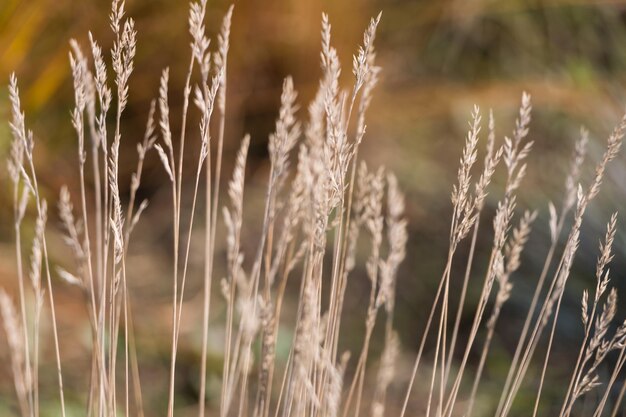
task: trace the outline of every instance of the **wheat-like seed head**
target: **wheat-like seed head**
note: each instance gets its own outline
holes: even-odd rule
[[[72,112],[72,123],[78,138],[78,146],[79,162],[82,167],[85,163],[86,157],[84,139],[84,114],[87,103],[90,98],[90,90],[92,90],[90,86],[91,74],[89,73],[87,61],[78,44],[75,40],[70,40],[72,51],[69,56],[73,79],[75,96],[75,107]]]
[[[6,336],[6,340],[9,347],[15,386],[20,402],[25,403],[25,399],[32,383],[30,380],[27,380],[28,373],[24,374],[24,368],[26,359],[24,355],[23,331],[18,318],[18,314],[12,301],[4,289],[0,288],[0,316],[2,319]]]
[[[59,277],[69,285],[84,288],[83,282],[77,277],[63,268],[57,266],[56,271]]]
[[[523,92],[522,96],[521,105],[518,118],[516,119],[515,126],[514,134],[513,134],[515,146],[517,148],[523,139],[528,135],[531,118],[532,105],[531,104],[531,96],[527,92]]]
[[[232,179],[229,183],[228,190],[231,206],[230,210],[224,206],[223,213],[227,231],[227,235],[226,239],[227,245],[227,257],[230,270],[230,281],[227,285],[234,285],[232,281],[236,278],[241,267],[242,260],[243,255],[239,253],[239,239],[242,227],[243,209],[243,198],[245,175],[246,160],[250,142],[250,136],[246,135],[242,141],[238,152]]]
[[[286,172],[288,168],[288,155],[295,145],[300,135],[300,125],[294,116],[297,110],[297,106],[295,102],[297,94],[294,88],[292,77],[287,77],[283,83],[283,89],[281,97],[281,105],[278,118],[276,122],[276,130],[269,138],[269,151],[271,163],[274,170],[274,177],[273,181],[278,181]]]
[[[322,351],[322,356],[321,363],[328,375],[328,380],[325,386],[324,405],[323,415],[330,417],[337,417],[339,413],[341,401],[345,369],[349,355],[344,353],[339,364],[335,365],[333,360],[330,359],[326,351]]]
[[[530,234],[532,225],[537,216],[537,211],[525,211],[518,226],[513,231],[510,240],[506,243],[504,251],[506,260],[506,265],[505,269],[506,273],[510,275],[518,269],[521,264],[521,254]]]
[[[617,219],[617,213],[614,213],[607,224],[607,229],[604,241],[599,243],[600,255],[598,258],[596,266],[596,277],[598,284],[596,295],[596,299],[602,296],[608,285],[608,271],[606,268],[613,258],[612,247],[616,233]]]
[[[154,147],[157,137],[154,133],[156,129],[154,121],[154,116],[156,109],[156,101],[152,99],[150,106],[143,141],[137,144],[138,161],[142,161],[145,159],[146,153]],[[131,194],[135,194],[139,187],[140,179],[137,172],[133,172],[131,179]]]
[[[580,136],[575,145],[574,151],[573,151],[570,163],[570,169],[566,178],[565,189],[566,187],[564,205],[569,209],[575,204],[576,198],[576,191],[582,165],[586,156],[589,137],[589,133],[586,129],[581,127],[580,132]]]
[[[26,131],[25,124],[25,115],[21,108],[21,104],[16,74],[12,73],[10,77],[9,90],[9,98],[11,105],[11,120],[9,124],[14,140],[21,142],[20,146],[28,160],[32,160],[32,155],[34,144],[32,131]],[[14,167],[21,171],[24,182],[31,190],[35,194],[29,178],[24,169],[23,164],[18,164]]]
[[[587,200],[593,199],[599,192],[603,177],[608,163],[616,157],[620,149],[624,135],[626,132],[626,114],[625,114],[618,125],[614,129],[607,139],[607,146],[601,162],[597,165],[594,180],[588,191]]]
[[[259,395],[264,398],[266,390],[271,389],[268,385],[269,379],[269,373],[275,359],[274,355],[276,339],[275,330],[276,326],[275,325],[274,309],[271,300],[269,303],[262,300],[260,302],[260,318],[262,331],[260,367],[259,382]]]
[[[396,331],[391,331],[385,338],[385,347],[382,354],[376,381],[377,386],[380,390],[385,391],[389,385],[393,382],[396,374],[396,362],[400,352],[401,346],[400,340]],[[375,402],[372,407],[377,407]],[[382,403],[379,405],[385,407]],[[379,412],[382,410],[376,410]]]
[[[81,233],[81,226],[74,217],[72,202],[70,198],[70,193],[67,187],[63,185],[59,194],[59,201],[58,205],[60,218],[67,234],[64,238],[67,245],[71,248],[78,265],[82,265],[85,258],[85,253],[80,235]]]
[[[193,56],[200,66],[201,70],[204,75],[208,74],[210,68],[207,64],[205,60],[210,43],[210,39],[208,39],[205,33],[205,28],[204,21],[206,9],[206,0],[201,0],[198,2],[193,2],[190,4],[189,17],[189,31],[193,40],[191,47]]]
[[[232,17],[234,6],[234,4],[231,4],[223,18],[221,28],[217,38],[218,42],[217,50],[214,56],[214,60],[216,67],[221,68],[225,70],[227,67],[227,58],[230,45],[230,36]],[[218,108],[223,115],[225,112],[226,93],[225,89],[226,83],[226,78],[225,76],[221,78],[221,84],[217,100],[218,102]]]
[[[35,228],[35,236],[33,240],[31,256],[31,262],[29,276],[38,302],[41,302],[42,293],[41,280],[42,256],[42,251],[44,243],[44,233],[47,220],[47,204],[45,200],[42,200],[41,205],[41,209],[38,215]]]
[[[112,7],[110,15],[110,24],[111,28],[115,34],[119,34],[120,30],[120,24],[122,19],[125,14],[125,0],[112,0]]]
[[[24,358],[22,357],[23,353],[22,338],[20,335],[22,330],[17,319],[17,313],[14,305],[11,299],[4,289],[0,289],[0,312],[2,316],[5,332],[7,337],[7,341],[11,350],[11,354],[17,355],[17,360],[21,363]]]
[[[126,106],[129,92],[128,81],[134,69],[134,58],[136,51],[136,37],[137,33],[134,27],[134,20],[131,18],[124,21],[122,29],[120,33],[120,20],[123,15],[123,1],[121,5],[122,12],[112,15],[112,22],[116,19],[112,26],[117,38],[112,49],[112,63],[113,69],[116,75],[117,95],[119,106],[118,113],[122,113]]]
[[[376,29],[381,17],[382,13],[381,11],[377,17],[370,20],[370,23],[363,36],[363,45],[359,47],[357,55],[353,57],[353,74],[356,76],[355,91],[357,91],[362,87],[366,80],[370,69],[369,65],[373,58],[372,56],[373,44],[376,32]]]

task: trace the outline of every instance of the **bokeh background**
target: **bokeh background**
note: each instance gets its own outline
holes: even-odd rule
[[[333,41],[344,64],[343,81],[350,86],[352,59],[370,17],[383,10],[376,43],[379,64],[384,68],[368,117],[368,130],[362,154],[371,166],[385,165],[395,172],[406,194],[410,233],[408,255],[399,275],[396,321],[408,365],[419,340],[447,254],[451,191],[472,105],[477,103],[486,115],[493,108],[498,141],[511,132],[523,90],[532,94],[534,110],[530,136],[536,145],[529,159],[529,172],[519,195],[519,209],[537,209],[540,215],[524,256],[524,266],[513,278],[515,288],[500,320],[479,396],[481,410],[490,410],[497,398],[548,245],[547,208],[549,200],[560,205],[568,160],[582,124],[591,131],[589,158],[583,177],[588,184],[594,164],[602,155],[605,138],[626,108],[626,0],[347,0],[341,1],[319,0],[236,1],[233,20],[228,71],[229,84],[224,177],[229,178],[235,151],[244,132],[252,133],[244,246],[252,252],[260,225],[260,208],[268,165],[266,145],[276,117],[283,78],[291,73],[298,90],[302,116],[319,83],[320,14],[326,10],[333,26]],[[18,74],[27,123],[36,136],[36,163],[45,196],[53,203],[62,184],[77,188],[76,143],[69,116],[73,100],[67,41],[75,37],[86,49],[89,29],[106,51],[113,43],[108,23],[109,1],[100,0],[1,0],[0,15],[0,116],[8,121],[9,111],[6,83],[12,70]],[[148,159],[140,195],[151,203],[131,246],[130,275],[141,369],[148,415],[161,415],[166,401],[166,373],[168,368],[171,249],[169,186],[154,153]],[[161,69],[170,66],[170,107],[176,132],[188,59],[187,2],[167,0],[127,0],[127,10],[139,33],[135,72],[130,79],[130,102],[123,121],[122,177],[128,185],[136,156],[135,145],[142,136],[150,101],[156,97]],[[626,161],[622,155],[609,171],[602,194],[594,203],[584,224],[580,252],[567,290],[548,378],[557,382],[567,376],[576,353],[570,347],[582,337],[578,306],[583,288],[593,286],[597,242],[612,211],[620,210],[626,200]],[[88,323],[81,294],[56,282],[63,359],[70,406],[80,413],[88,377]],[[195,403],[200,342],[199,322],[201,254],[192,254],[192,267],[184,309],[177,404],[182,409]],[[3,168],[0,177],[0,283],[12,293],[16,286],[11,202],[7,174]],[[369,288],[363,271],[357,270],[350,285],[344,339],[346,348],[356,347],[363,333],[363,311]],[[209,396],[219,396],[220,350],[224,315],[219,303],[213,303]],[[0,332],[0,415],[13,415],[15,405],[4,332]],[[49,224],[53,263],[72,266],[70,256],[61,241],[58,219],[52,214]],[[612,283],[624,292],[625,241],[623,232],[618,231]],[[490,221],[485,221],[478,245],[476,271],[484,271],[492,238]],[[230,2],[210,1],[206,26],[214,35]],[[52,345],[44,343],[43,386],[54,387]],[[559,384],[546,384],[543,406],[547,413],[562,394]],[[0,125],[0,159],[6,160],[10,139],[7,121]],[[401,371],[392,389],[391,403],[401,398],[407,375]],[[523,399],[532,393],[532,383],[523,391],[514,411],[522,416],[532,404]],[[43,392],[44,412],[57,410],[55,389]],[[498,178],[486,212],[493,213],[503,178]],[[462,250],[455,271],[457,291],[466,251]],[[34,224],[26,223],[24,231],[29,242]],[[191,158],[198,148],[190,145],[187,152]],[[44,341],[51,338],[49,328],[44,327]],[[463,323],[470,327],[472,316],[469,312]],[[381,342],[376,340],[373,352],[379,353]],[[480,291],[475,287],[470,306]],[[415,410],[421,409],[417,393]]]

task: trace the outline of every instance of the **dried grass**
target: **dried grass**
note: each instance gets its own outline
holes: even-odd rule
[[[226,308],[224,354],[219,416],[309,416],[388,415],[387,392],[397,381],[396,363],[402,349],[394,324],[396,282],[408,239],[404,199],[395,176],[382,168],[371,170],[357,155],[366,131],[365,117],[380,70],[376,65],[374,43],[381,14],[371,20],[352,63],[353,85],[344,89],[339,82],[341,66],[331,40],[329,16],[323,14],[320,88],[308,109],[308,121],[301,123],[293,79],[285,78],[275,130],[269,137],[270,163],[262,225],[249,271],[245,269],[242,243],[246,165],[251,136],[243,138],[227,189],[228,203],[221,209],[227,232],[226,277],[219,281]],[[90,33],[91,64],[77,41],[70,41],[70,59],[76,99],[70,118],[77,134],[80,201],[74,208],[68,188],[61,188],[58,206],[67,244],[74,257],[74,268],[55,268],[64,283],[82,288],[91,326],[93,348],[90,385],[85,410],[87,416],[144,415],[126,264],[132,233],[148,203],[137,199],[146,157],[159,158],[170,184],[172,203],[172,324],[167,416],[174,416],[177,359],[185,293],[192,249],[198,199],[204,186],[205,208],[202,333],[198,416],[206,414],[208,327],[215,258],[226,113],[227,63],[233,6],[226,11],[214,52],[205,29],[206,0],[191,3],[189,18],[191,53],[183,96],[182,126],[176,141],[170,124],[168,68],[163,70],[157,100],[152,101],[127,200],[120,195],[119,173],[122,116],[128,101],[137,34],[121,0],[113,0],[110,22],[115,38],[111,53],[115,88],[110,88],[102,50]],[[447,260],[417,353],[400,414],[405,416],[417,377],[427,380],[426,416],[471,416],[500,313],[510,296],[536,211],[524,211],[516,228],[511,227],[517,211],[517,193],[525,176],[533,141],[527,140],[531,118],[531,97],[524,92],[513,133],[498,145],[491,111],[482,168],[475,180],[482,123],[480,108],[474,107],[452,196],[452,213]],[[34,142],[22,112],[16,76],[9,82],[13,139],[8,167],[13,190],[19,307],[1,290],[0,309],[9,348],[19,411],[22,416],[39,416],[40,317],[52,322],[61,414],[66,416],[60,352],[46,236],[47,203],[40,195],[33,162]],[[589,135],[584,129],[575,147],[560,212],[549,204],[551,243],[526,317],[495,414],[500,417],[508,416],[547,326],[552,321],[534,411],[537,415],[565,287],[579,245],[581,224],[588,204],[598,195],[608,163],[617,156],[626,128],[625,117],[608,138],[606,151],[586,192],[579,183]],[[595,272],[597,284],[591,299],[586,290],[582,299],[582,323],[585,332],[559,416],[570,416],[582,396],[601,385],[599,370],[612,350],[619,356],[593,414],[601,416],[626,360],[626,321],[611,334],[617,309],[617,291],[609,286],[609,267],[617,226],[617,214],[610,218]],[[353,363],[348,352],[339,352],[346,287],[356,267],[358,241],[366,238],[371,250],[364,265],[370,290],[361,349]],[[483,282],[473,269],[476,244],[488,190],[501,160],[504,164],[505,188],[493,219],[493,242]],[[276,349],[288,279],[299,279],[300,289],[293,340],[286,364],[277,367]],[[34,312],[27,308],[21,225],[31,199],[37,214],[28,278],[36,302]],[[466,238],[472,238],[455,316],[451,302],[452,263]],[[366,386],[371,341],[380,315],[384,316],[384,347],[372,388]],[[199,152],[191,163],[184,152],[191,98],[199,113]],[[467,339],[460,337],[460,322],[469,285],[482,287]],[[191,208],[182,205],[183,164],[194,164]],[[420,368],[428,336],[436,336],[430,376]],[[470,389],[464,387],[471,351],[481,351]],[[556,252],[566,219],[573,209],[575,215],[561,255]],[[86,192],[85,171],[90,165],[93,171],[93,193]],[[614,416],[624,393],[624,384],[619,398],[612,403]],[[107,132],[108,119],[115,119],[114,132]],[[548,277],[550,285],[543,300],[541,296]],[[252,347],[259,340],[260,358]],[[115,116],[108,115],[115,98]],[[548,275],[556,257],[556,272]],[[457,368],[451,365],[461,351]],[[345,373],[353,365],[353,376]]]

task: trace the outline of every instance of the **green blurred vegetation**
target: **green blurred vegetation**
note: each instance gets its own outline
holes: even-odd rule
[[[369,17],[384,11],[376,44],[383,73],[369,116],[364,158],[374,165],[388,165],[397,175],[406,192],[411,232],[409,256],[400,273],[397,324],[407,349],[414,348],[445,261],[450,206],[449,198],[472,104],[478,103],[484,112],[493,108],[499,141],[511,131],[522,90],[533,95],[534,113],[530,136],[536,143],[518,206],[540,209],[540,216],[521,271],[514,279],[516,290],[500,321],[515,324],[498,330],[486,372],[486,387],[498,392],[498,383],[506,373],[517,332],[546,249],[547,201],[560,202],[565,167],[581,124],[592,132],[589,167],[601,155],[604,139],[626,107],[626,1],[618,0],[429,0],[310,0],[237,1],[231,38],[225,175],[229,175],[234,152],[244,131],[253,133],[250,195],[261,195],[266,165],[266,140],[275,120],[283,77],[291,73],[300,92],[301,116],[319,83],[319,23],[322,10],[328,12],[333,26],[333,42],[340,51],[346,84],[351,80],[350,61]],[[113,39],[108,26],[109,2],[90,0],[1,0],[0,5],[0,84],[5,86],[12,70],[18,74],[28,126],[35,132],[37,165],[48,200],[54,201],[61,183],[76,187],[76,149],[69,114],[73,99],[68,59],[68,40],[75,37],[86,50],[89,29],[107,51]],[[187,2],[165,0],[127,0],[128,15],[136,19],[139,34],[136,69],[130,80],[130,102],[123,123],[122,164],[127,185],[134,162],[136,141],[141,137],[150,100],[156,96],[161,68],[171,66],[170,97],[174,126],[178,126],[188,51]],[[163,213],[168,210],[164,176],[155,158],[149,158],[141,194],[152,202],[140,232],[146,236],[134,251],[135,273],[143,277],[134,284],[138,312],[138,331],[144,377],[154,381],[146,394],[153,412],[161,407],[164,382],[157,382],[167,367],[167,289],[163,271],[168,271],[168,232]],[[626,197],[626,171],[623,158],[610,170],[604,191],[583,229],[582,249],[566,301],[558,337],[570,342],[580,337],[578,302],[582,289],[592,281],[598,239],[611,212],[622,207]],[[14,288],[14,276],[10,192],[0,194],[0,285]],[[197,361],[199,341],[186,339],[182,363],[180,396],[192,403],[195,392],[193,368]],[[347,318],[346,328],[354,328],[356,336],[346,334],[347,346],[362,332],[361,310],[369,290],[355,278],[347,304],[357,318]],[[69,335],[85,323],[73,323],[74,312],[83,313],[80,296],[60,287],[62,331]],[[83,338],[65,349],[64,362],[85,364],[86,330],[82,329]],[[209,1],[207,28],[214,35],[229,2]],[[6,415],[5,400],[11,404],[12,388],[9,378],[0,380],[0,414]],[[480,270],[490,244],[490,226],[487,221],[478,245]],[[0,123],[0,159],[5,160],[10,138],[7,123]],[[615,271],[624,270],[624,233],[618,233]],[[570,353],[563,349],[553,371],[557,377],[567,369]],[[78,389],[87,382],[87,377],[70,369],[69,387]],[[8,121],[7,93],[3,87],[0,97],[0,115]],[[0,374],[8,375],[5,346],[0,343]],[[52,254],[61,262],[68,259],[61,242]],[[561,394],[557,388],[548,387],[546,402]],[[4,169],[0,173],[0,190],[9,187]],[[222,366],[218,355],[211,365],[217,375]],[[188,326],[194,327],[194,315],[190,312]],[[214,322],[224,319],[216,309]],[[484,396],[486,407],[494,400]],[[190,293],[200,284],[191,282]],[[623,294],[626,285],[617,282]],[[489,200],[497,201],[497,190]]]

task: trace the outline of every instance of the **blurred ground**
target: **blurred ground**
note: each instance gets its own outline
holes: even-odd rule
[[[276,116],[283,76],[293,74],[303,114],[318,84],[320,13],[327,11],[333,26],[333,41],[344,64],[344,81],[351,82],[350,62],[370,17],[384,11],[376,43],[383,74],[369,113],[363,158],[373,165],[386,165],[396,173],[406,194],[411,240],[399,281],[396,322],[407,352],[416,346],[439,277],[444,266],[450,208],[449,198],[472,104],[494,111],[498,141],[511,132],[522,90],[533,94],[534,114],[530,136],[536,142],[518,206],[541,210],[536,229],[527,248],[524,268],[513,278],[516,290],[500,321],[508,323],[497,331],[483,389],[487,408],[490,389],[499,394],[498,385],[507,369],[517,332],[547,247],[547,201],[560,203],[566,166],[581,124],[591,130],[590,160],[596,162],[603,152],[603,142],[626,106],[626,1],[586,0],[521,1],[406,0],[328,1],[269,0],[261,3],[249,0],[235,3],[228,73],[229,85],[225,172],[228,177],[235,150],[244,132],[252,132],[248,195],[260,202],[267,166],[265,146]],[[0,84],[5,85],[12,70],[18,74],[28,125],[35,131],[37,166],[47,198],[54,202],[62,183],[76,188],[75,141],[69,116],[73,98],[68,60],[68,39],[75,38],[86,48],[89,29],[107,50],[113,41],[108,24],[109,2],[88,0],[4,0],[0,2]],[[144,377],[152,381],[144,394],[152,410],[161,410],[168,359],[169,285],[166,273],[170,267],[169,192],[155,156],[148,159],[141,195],[152,200],[131,250],[132,286]],[[173,126],[177,126],[188,53],[187,2],[160,0],[127,0],[128,15],[136,19],[139,34],[136,70],[130,81],[130,102],[123,122],[125,178],[134,167],[135,143],[141,137],[150,100],[156,96],[161,68],[171,67],[170,102]],[[590,209],[573,280],[568,290],[558,336],[566,342],[578,341],[581,335],[578,318],[581,290],[592,283],[597,244],[610,214],[626,202],[626,167],[623,156],[609,171],[603,194]],[[192,278],[185,310],[178,405],[194,404],[198,339],[196,322],[201,300],[193,296],[201,283]],[[87,325],[74,319],[85,312],[80,295],[59,285],[60,327],[64,335],[63,358],[66,364],[88,363],[85,353],[89,341]],[[12,218],[6,171],[1,170],[0,181],[0,285],[13,289],[15,284]],[[347,320],[346,346],[352,346],[362,333],[361,309],[368,290],[356,273],[348,302],[358,318]],[[620,272],[624,270],[624,233],[618,232],[613,284],[626,291]],[[207,27],[214,34],[229,3],[210,0]],[[217,305],[211,319],[215,322],[213,370],[221,369],[219,353],[222,312]],[[485,221],[478,248],[477,268],[484,268],[491,238],[489,221]],[[0,379],[0,415],[13,403],[13,389],[9,378]],[[247,239],[250,251],[260,222],[253,202],[248,209]],[[557,349],[551,377],[557,378],[568,371],[566,346]],[[87,377],[67,366],[68,386],[81,393]],[[10,139],[7,123],[0,123],[0,159],[5,159]],[[69,262],[69,256],[60,242],[51,255],[59,263]],[[0,96],[2,120],[9,119],[5,88]],[[0,371],[8,371],[4,343],[0,343]],[[561,394],[549,386],[545,398]],[[56,218],[51,217],[51,229],[58,231]],[[592,164],[583,177],[589,181]],[[32,224],[26,224],[26,234],[32,233]],[[497,202],[498,186],[490,202]]]

